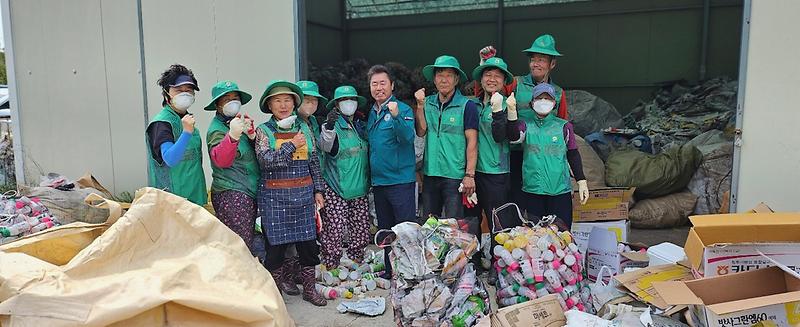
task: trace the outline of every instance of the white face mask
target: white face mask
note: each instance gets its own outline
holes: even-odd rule
[[[241,106],[241,102],[238,100],[233,100],[228,102],[223,106],[222,110],[224,115],[228,117],[235,117],[240,111]]]
[[[187,109],[194,103],[195,99],[193,94],[188,92],[184,92],[179,94],[172,98],[172,107],[177,111],[182,113],[187,111]]]
[[[339,110],[340,108],[342,114],[346,116],[351,116],[355,113],[358,104],[356,100],[346,100],[339,102]]]
[[[301,106],[298,111],[301,116],[306,117],[306,118],[311,116],[316,112],[317,108],[318,107],[314,104],[315,105],[309,104],[304,102]]]
[[[554,107],[555,106],[555,102],[551,100],[543,99],[538,99],[540,100],[535,100],[533,104],[533,108],[536,113],[544,116],[550,113]]]
[[[286,118],[277,121],[277,126],[282,129],[290,129],[296,121],[297,117],[296,115],[293,115]]]

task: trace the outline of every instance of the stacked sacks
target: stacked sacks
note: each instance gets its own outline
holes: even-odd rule
[[[454,219],[441,219],[429,218],[422,226],[412,222],[404,222],[391,228],[396,237],[391,246],[392,250],[390,257],[395,281],[390,296],[395,312],[397,323],[404,326],[473,326],[478,319],[489,313],[489,295],[469,261],[478,248],[477,238],[466,231],[465,224]]]
[[[496,264],[494,268],[498,270],[497,289],[497,301],[500,306],[507,306],[543,297],[549,294],[556,294],[564,311],[574,309],[586,311],[591,309],[590,303],[591,293],[587,283],[584,279],[583,257],[569,232],[559,232],[555,225],[550,224],[546,227],[535,226],[533,227],[521,226],[496,234],[495,239],[499,244],[493,249]]]

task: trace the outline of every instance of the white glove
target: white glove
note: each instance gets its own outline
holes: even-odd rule
[[[586,180],[580,180],[576,182],[578,183],[579,193],[581,204],[584,205],[588,201],[589,195],[589,191],[588,187],[587,182]]]
[[[492,113],[496,113],[502,111],[502,106],[503,96],[499,93],[501,92],[496,92],[491,96],[490,100],[492,111]]]
[[[507,107],[508,113],[507,112],[508,120],[511,121],[516,121],[518,118],[516,105],[516,101],[513,91],[506,100]]]
[[[239,117],[234,117],[230,122],[229,124],[230,128],[229,135],[232,139],[238,141],[242,134],[244,130],[244,121]]]

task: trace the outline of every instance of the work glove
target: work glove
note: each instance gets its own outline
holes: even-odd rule
[[[518,115],[516,105],[516,101],[515,96],[513,91],[506,100],[506,102],[508,113],[507,112],[508,121],[515,121],[518,119]]]
[[[502,107],[503,97],[500,93],[501,92],[496,92],[491,96],[490,101],[491,106],[492,110],[492,113],[497,113],[501,111],[502,111]]]
[[[338,119],[339,115],[338,110],[334,109],[327,114],[325,125],[326,130],[333,130],[337,119]]]
[[[483,48],[479,51],[480,63],[480,65],[483,65],[487,59],[494,57],[496,54],[496,49],[492,46],[491,45]]]
[[[468,195],[462,193],[462,203],[465,207],[470,208],[471,208],[475,207],[478,203],[477,193],[473,192],[470,196],[466,196]],[[464,186],[462,182],[459,187],[458,191],[463,193]]]
[[[588,187],[587,182],[586,180],[579,180],[577,182],[579,190],[580,201],[582,205],[586,204],[589,198],[589,191]]]
[[[228,134],[232,140],[238,141],[242,134],[244,130],[244,123],[243,119],[237,116],[232,119],[231,120],[229,124],[230,129],[228,133]]]
[[[255,138],[256,133],[255,129],[254,120],[246,114],[245,113],[244,118],[245,132],[250,140],[254,140]]]

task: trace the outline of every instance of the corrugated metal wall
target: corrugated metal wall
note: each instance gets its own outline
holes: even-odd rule
[[[198,78],[201,90],[191,110],[196,114],[198,127],[203,137],[213,114],[201,110],[209,102],[211,86],[219,79],[234,79],[257,99],[270,79],[296,79],[297,69],[295,2],[290,0],[274,1],[242,0],[233,2],[214,0],[141,0],[142,39],[144,44],[144,62],[141,56],[138,1],[82,0],[67,1],[49,0],[4,0],[10,9],[5,41],[8,50],[13,53],[14,76],[9,76],[12,93],[17,92],[12,104],[21,133],[17,138],[21,141],[26,183],[37,183],[40,173],[57,172],[76,178],[89,170],[113,192],[132,191],[146,185],[146,153],[144,132],[147,116],[153,117],[161,108],[161,96],[156,81],[163,70],[173,63],[182,63],[192,69]],[[261,115],[255,100],[243,108],[259,121]],[[210,176],[207,154],[204,158],[207,180]]]
[[[564,4],[507,8],[503,14],[502,48],[499,52],[507,61],[513,73],[520,75],[528,73],[527,57],[519,51],[528,47],[537,35],[549,33],[556,37],[558,50],[566,55],[559,60],[554,75],[555,81],[565,87],[590,91],[613,103],[623,114],[633,108],[637,99],[649,96],[659,83],[680,79],[695,80],[699,77],[702,37],[702,0],[596,0]],[[344,57],[329,55],[330,43],[340,39],[347,40],[349,58],[365,58],[371,62],[398,61],[412,68],[429,64],[440,54],[446,53],[456,56],[468,72],[478,65],[477,50],[488,44],[498,45],[497,9],[348,20],[345,33],[339,32],[334,39],[326,35],[316,35],[309,28],[308,43],[309,58],[315,64],[330,64]],[[707,77],[726,75],[736,78],[741,30],[741,0],[711,0],[707,69]],[[334,8],[309,7],[308,18],[318,21],[322,19],[332,20],[342,13]]]

